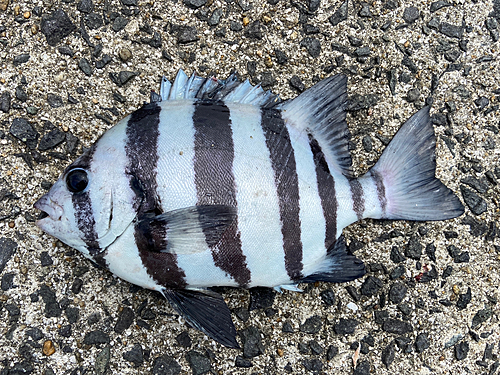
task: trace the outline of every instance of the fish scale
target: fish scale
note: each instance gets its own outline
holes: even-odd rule
[[[291,101],[281,102],[277,96],[245,81],[241,84],[234,73],[225,80],[186,75],[180,70],[173,84],[163,78],[159,95],[153,94],[151,101],[111,128],[84,154],[67,168],[48,193],[34,204],[48,215],[36,222],[41,229],[80,251],[87,257],[127,281],[162,293],[179,313],[195,327],[227,347],[238,347],[230,312],[221,296],[207,288],[215,286],[253,287],[258,286],[298,290],[296,284],[303,282],[345,282],[361,277],[365,272],[363,262],[348,252],[342,233],[343,228],[363,218],[421,220],[444,220],[463,214],[463,206],[454,194],[435,177],[435,139],[428,107],[421,109],[404,124],[371,170],[357,179],[353,174],[345,109],[347,99],[345,75],[328,77]]]

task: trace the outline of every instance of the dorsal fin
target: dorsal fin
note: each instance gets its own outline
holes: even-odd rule
[[[346,76],[339,74],[321,81],[301,94],[296,98],[282,104],[283,118],[292,126],[309,133],[318,141],[330,169],[334,168],[347,177],[353,177],[352,161],[348,146],[350,135],[346,121],[347,81]]]
[[[232,73],[228,78],[224,80],[211,76],[203,78],[194,73],[189,77],[185,74],[183,70],[179,70],[173,84],[166,77],[162,77],[160,93],[161,100],[204,99],[249,104],[266,108],[271,107],[281,102],[278,96],[269,91],[264,91],[260,85],[252,86],[248,81],[240,82],[236,73]],[[152,96],[157,101],[158,97]]]

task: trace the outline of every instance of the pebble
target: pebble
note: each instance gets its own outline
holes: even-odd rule
[[[129,61],[132,57],[132,52],[127,48],[122,48],[119,52],[119,58],[124,62]]]
[[[263,309],[272,307],[275,299],[276,293],[273,289],[260,287],[250,288],[250,299],[248,311],[253,311],[257,309]]]
[[[447,2],[442,0],[438,0],[440,1],[433,2],[431,3],[430,8],[430,12],[432,13],[445,7],[453,6],[453,4]]]
[[[95,331],[87,332],[85,335],[83,342],[84,345],[109,344],[110,340],[109,335],[104,332],[100,330],[93,330]]]
[[[207,22],[209,26],[215,26],[219,24],[223,13],[223,10],[220,8],[216,8],[212,13],[208,19]]]
[[[180,44],[185,44],[192,43],[198,41],[199,38],[197,34],[198,34],[196,27],[192,26],[184,26],[179,28],[179,30],[177,34],[177,43]]]
[[[125,71],[121,71],[118,73],[109,73],[110,79],[116,84],[120,87],[124,86],[127,83],[136,76],[137,76],[141,73],[137,72]]]
[[[406,23],[410,24],[415,22],[420,16],[420,12],[419,12],[418,8],[414,7],[406,7],[403,13],[403,19]]]
[[[65,313],[68,320],[68,322],[72,324],[77,322],[79,318],[79,309],[76,307],[69,307],[65,309]]]
[[[1,289],[4,291],[6,291],[13,288],[14,286],[14,282],[13,284],[15,274],[13,273],[6,273],[2,276],[1,285]]]
[[[423,247],[421,243],[419,242],[419,238],[417,235],[413,235],[405,246],[405,256],[412,259],[417,260],[419,260],[421,256]]]
[[[448,245],[447,248],[449,254],[453,259],[455,263],[468,263],[470,259],[470,257],[469,252],[465,251],[460,251],[457,247],[453,245]]]
[[[209,358],[203,354],[197,351],[191,350],[186,355],[186,359],[190,366],[192,370],[193,375],[199,375],[204,374],[210,371],[211,366],[211,362]]]
[[[314,372],[312,373],[317,373],[323,370],[323,363],[318,359],[306,359],[302,361],[302,365],[309,371]]]
[[[327,306],[331,306],[335,305],[336,301],[336,299],[333,289],[329,288],[325,290],[323,290],[320,294],[322,300]]]
[[[472,288],[468,287],[467,292],[463,294],[460,294],[458,300],[456,304],[457,309],[462,310],[466,308],[467,306],[471,301],[472,296],[471,295],[471,289]]]
[[[40,253],[40,261],[42,266],[49,266],[53,264],[53,262],[52,258],[47,251],[44,251]]]
[[[42,298],[45,304],[45,315],[47,318],[54,317],[59,317],[61,314],[61,309],[59,304],[56,299],[56,294],[48,285],[42,284],[38,293]]]
[[[101,15],[97,13],[90,13],[85,16],[85,24],[89,29],[94,30],[99,28],[103,26],[105,24]],[[115,22],[112,26],[117,28],[118,29],[114,31],[118,31],[120,30],[121,24],[115,26]],[[119,16],[121,22],[124,18],[120,17]],[[126,22],[125,25],[126,27]]]
[[[252,39],[261,40],[263,36],[262,30],[261,28],[261,24],[259,20],[257,20],[253,22],[245,29],[244,35],[249,38]]]
[[[112,29],[116,32],[118,32],[124,29],[127,25],[129,21],[127,18],[120,16],[119,16],[115,18],[112,25]]]
[[[411,88],[407,93],[406,99],[409,103],[413,103],[417,101],[420,97],[420,90],[416,88]]]
[[[179,345],[185,348],[187,348],[191,347],[192,343],[192,341],[187,331],[183,331],[182,333],[176,336],[176,340]]]
[[[426,333],[419,333],[416,338],[415,343],[415,348],[417,353],[421,353],[426,349],[430,347],[430,343],[428,338],[428,334]]]
[[[352,319],[347,319],[341,318],[338,323],[335,324],[333,328],[336,334],[345,335],[352,334],[354,333],[356,328],[359,324],[358,320]]]
[[[207,3],[207,0],[184,0],[183,3],[183,4],[192,9],[197,9],[203,6]]]
[[[28,54],[22,54],[14,56],[13,60],[13,64],[14,66],[18,66],[25,63],[29,61],[30,57],[30,55]]]
[[[382,350],[382,357],[381,355],[382,363],[387,367],[385,368],[389,368],[395,358],[395,346],[394,341],[387,346]]]
[[[379,292],[383,285],[383,283],[379,278],[372,276],[368,276],[365,280],[360,289],[360,293],[365,296],[371,297]]]
[[[43,347],[42,352],[45,356],[50,356],[55,353],[56,350],[54,345],[52,341],[50,340],[48,340],[43,343]]]
[[[61,336],[66,337],[70,337],[72,332],[70,324],[62,326],[59,330],[58,328],[58,334]]]
[[[458,26],[450,24],[446,22],[441,22],[439,25],[439,32],[449,37],[454,38],[461,39],[463,35],[463,30],[462,26]]]
[[[241,338],[243,346],[243,354],[245,358],[252,358],[263,354],[265,350],[263,345],[261,341],[261,337],[260,332],[255,326],[250,326],[246,328],[238,332],[238,333]]]
[[[114,329],[115,332],[120,334],[124,332],[132,323],[134,319],[134,313],[132,309],[128,307],[124,307],[122,311],[120,313]]]
[[[299,77],[297,75],[293,75],[290,80],[290,86],[295,89],[300,93],[304,91],[306,87]]]
[[[250,360],[246,359],[239,355],[235,357],[235,366],[241,368],[249,368],[253,366],[252,362]]]
[[[341,22],[347,20],[348,16],[348,0],[345,0],[334,13],[333,15],[329,17],[329,22],[334,26],[338,25]]]
[[[58,108],[64,106],[64,104],[63,100],[60,96],[55,94],[50,93],[48,94],[47,95],[47,101],[49,105],[53,108]]]
[[[360,362],[359,362],[353,372],[353,375],[369,375],[371,366],[369,361],[368,360],[364,360]]]
[[[474,329],[491,318],[493,315],[491,308],[487,307],[486,308],[478,311],[473,318],[471,328]]]
[[[109,346],[106,346],[103,350],[98,353],[95,359],[94,367],[96,375],[103,375],[107,372],[111,355]]]
[[[87,76],[92,76],[93,70],[91,65],[89,61],[85,58],[81,58],[79,61],[78,66],[83,73]]]
[[[391,287],[389,293],[389,300],[395,304],[399,304],[405,297],[408,290],[408,288],[401,282],[395,282]]]
[[[395,263],[400,263],[405,261],[406,259],[406,257],[402,254],[397,246],[393,246],[391,250],[390,257],[391,261],[392,261]]]
[[[323,353],[324,349],[317,341],[313,340],[312,340],[310,341],[309,342],[309,346],[311,349],[312,354],[317,355],[319,355]]]
[[[10,111],[11,105],[11,95],[9,91],[4,91],[0,97],[0,110],[5,113],[7,113]]]
[[[142,347],[139,343],[135,343],[132,349],[128,351],[123,354],[123,358],[128,361],[133,363],[134,367],[139,367],[143,364],[144,360],[144,356]]]
[[[465,359],[467,357],[469,350],[469,343],[466,341],[460,341],[454,348],[455,358],[460,361]]]
[[[76,26],[71,22],[71,20],[65,12],[65,11],[61,9],[57,9],[49,15],[44,15],[41,21],[40,28],[41,32],[45,35],[47,42],[50,46],[55,46],[62,40],[74,31],[76,30]]]
[[[413,328],[411,324],[397,319],[389,318],[385,320],[384,321],[382,327],[383,330],[389,333],[395,333],[393,334],[403,335],[405,334],[413,331]]]
[[[293,327],[290,322],[287,321],[283,324],[282,328],[282,332],[287,333],[294,333],[294,331]]]
[[[339,350],[337,346],[331,345],[330,345],[327,350],[326,357],[327,361],[329,361],[331,360],[339,354]]]
[[[321,317],[317,315],[314,315],[314,316],[307,318],[304,323],[300,325],[300,331],[305,333],[312,334],[318,333],[321,329],[323,323]]]
[[[22,102],[26,102],[28,98],[27,94],[24,89],[23,86],[17,86],[15,90],[15,97]],[[1,107],[1,103],[0,105]]]
[[[28,328],[26,331],[26,335],[30,337],[35,341],[37,341],[43,338],[43,334],[40,328],[36,327],[32,327],[34,328]]]
[[[305,47],[309,54],[314,58],[318,57],[320,55],[321,51],[321,44],[318,39],[310,37],[308,37],[303,39],[300,43],[300,47]]]

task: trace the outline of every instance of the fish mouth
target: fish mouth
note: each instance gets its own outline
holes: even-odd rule
[[[63,215],[63,211],[62,207],[55,203],[48,196],[44,195],[34,204],[34,208],[40,210],[41,212],[36,222],[36,226],[40,226],[39,224],[46,219],[49,218],[54,221],[61,221],[62,215]]]

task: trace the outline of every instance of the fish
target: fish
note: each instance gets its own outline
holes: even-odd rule
[[[365,274],[364,262],[348,251],[342,229],[364,218],[420,221],[452,219],[463,214],[464,207],[456,195],[436,177],[436,140],[428,106],[419,110],[404,123],[372,168],[362,176],[354,175],[349,147],[350,133],[346,122],[347,78],[342,73],[325,78],[293,99],[285,101],[258,85],[240,81],[236,73],[223,80],[212,76],[204,78],[194,73],[189,77],[180,69],[172,83],[163,76],[159,94],[152,92],[151,101],[110,128],[85,152],[65,169],[49,191],[33,205],[42,213],[36,224],[41,230],[78,250],[87,258],[121,278],[138,286],[160,292],[186,321],[216,341],[229,348],[239,348],[230,310],[221,295],[213,287],[261,287],[299,291],[299,284],[319,281],[337,283],[355,280]]]

